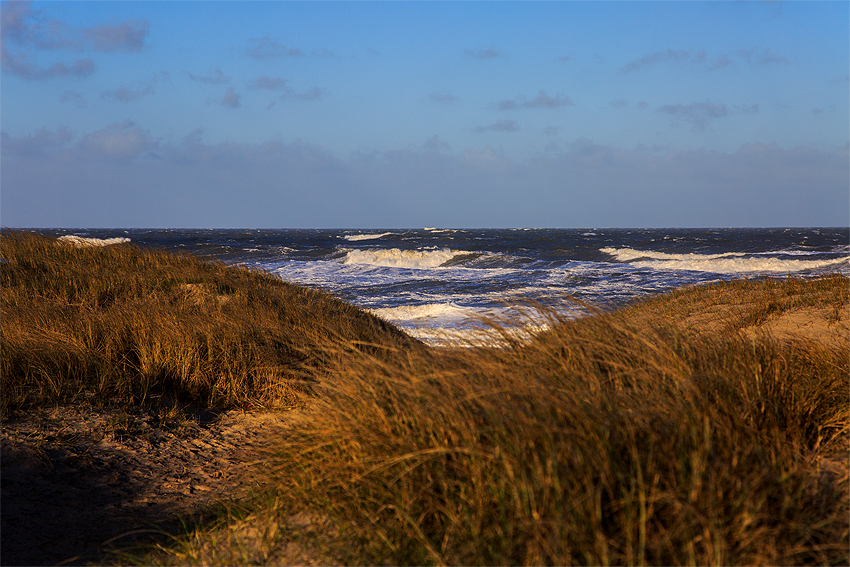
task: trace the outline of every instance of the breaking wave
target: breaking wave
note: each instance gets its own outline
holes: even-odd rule
[[[343,264],[363,264],[375,266],[420,269],[437,268],[449,262],[454,258],[460,256],[471,256],[475,254],[469,252],[455,251],[450,249],[428,250],[401,250],[397,248],[391,249],[349,250],[343,259]]]
[[[439,320],[443,324],[459,325],[480,317],[479,312],[473,308],[459,306],[452,303],[430,303],[419,305],[407,305],[395,307],[372,309],[371,312],[385,319],[394,321],[401,324],[415,326]]]
[[[385,232],[378,234],[362,234],[344,235],[343,238],[349,241],[358,241],[376,239],[396,234],[392,232]]]
[[[74,235],[59,236],[58,241],[66,244],[70,244],[80,248],[85,247],[100,247],[131,242],[130,238],[120,237],[102,239],[98,238],[94,238],[82,237]]]
[[[657,269],[695,271],[727,274],[748,273],[787,273],[818,269],[848,263],[850,257],[811,260],[787,259],[775,257],[753,256],[738,252],[715,254],[700,254],[696,253],[678,254],[670,254],[661,252],[637,250],[628,248],[603,248],[599,250],[612,256],[619,261],[626,262],[635,267]]]
[[[506,338],[511,337],[517,340],[528,340],[536,334],[549,327],[545,320],[536,320],[520,314],[510,314],[507,309],[488,310],[472,307],[465,307],[449,302],[371,309],[371,313],[402,326],[408,334],[432,346],[504,346]],[[493,317],[510,324],[498,329],[482,324],[482,317]]]

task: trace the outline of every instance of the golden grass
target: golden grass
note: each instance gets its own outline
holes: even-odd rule
[[[392,345],[411,345],[415,342],[391,325],[329,295],[290,284],[260,272],[201,261],[192,257],[144,250],[130,244],[81,248],[27,233],[4,231],[0,240],[2,301],[2,408],[4,414],[33,405],[61,402],[126,403],[164,395],[201,406],[280,406],[293,404],[326,361],[315,356],[316,345],[344,341],[372,350]]]
[[[8,369],[28,369],[23,384],[12,383],[17,402],[59,396],[46,383],[67,373],[105,393],[140,391],[139,381],[195,392],[192,379],[172,385],[182,373],[168,365],[180,356],[163,350],[155,373],[142,364],[142,347],[109,350],[85,332],[70,332],[82,312],[107,312],[140,297],[146,307],[134,316],[105,317],[96,335],[144,337],[117,344],[147,345],[167,316],[146,299],[153,294],[183,318],[200,311],[217,324],[217,347],[204,350],[196,327],[173,342],[207,354],[204,373],[218,376],[213,386],[197,387],[208,402],[254,399],[277,383],[308,375],[314,380],[311,397],[290,436],[273,445],[261,474],[265,481],[254,499],[226,509],[215,522],[199,525],[145,555],[119,559],[146,564],[265,564],[331,562],[362,564],[724,564],[847,564],[850,560],[848,441],[850,434],[850,349],[847,345],[744,332],[789,310],[807,307],[832,310],[836,324],[846,320],[848,279],[840,276],[809,280],[748,280],[680,290],[621,310],[566,322],[548,312],[553,326],[529,342],[516,341],[506,330],[504,348],[425,349],[389,327],[323,295],[288,286],[267,277],[212,264],[192,269],[211,273],[200,281],[181,275],[179,265],[195,260],[169,257],[168,266],[125,285],[129,273],[86,293],[80,284],[51,286],[75,272],[57,260],[42,285],[37,268],[8,304],[5,291],[27,259],[13,259],[4,234],[3,364],[5,408]],[[23,337],[7,348],[6,312],[41,303],[53,306],[55,317],[17,316]],[[100,363],[82,363],[105,352],[133,353],[116,387]],[[254,352],[276,344],[276,381],[263,381]],[[75,263],[73,254],[86,254],[85,266],[102,258],[103,250],[70,252],[45,241],[43,254],[68,254],[61,262]],[[266,302],[290,324],[260,326]],[[139,265],[155,261],[133,247],[115,248]],[[69,354],[44,356],[56,343]],[[310,314],[295,322],[293,312]],[[145,320],[156,313],[156,326]]]
[[[454,353],[452,361],[412,359],[402,367],[375,360],[350,361],[336,373],[344,377],[323,389],[314,418],[297,436],[284,442],[275,458],[277,489],[288,499],[332,519],[343,535],[328,545],[343,563],[435,564],[768,564],[847,563],[848,559],[848,351],[729,335],[691,337],[629,324],[622,316],[600,316],[563,324],[529,344],[507,350]],[[842,466],[827,473],[825,467],[837,460]]]
[[[504,337],[510,348],[439,349],[386,361],[370,356],[329,356],[340,363],[318,390],[309,416],[270,456],[266,473],[270,487],[250,507],[249,525],[261,536],[245,542],[245,515],[198,528],[176,546],[145,557],[144,562],[167,564],[330,562],[361,564],[707,564],[847,564],[850,559],[848,448],[850,396],[848,346],[772,337],[742,333],[761,308],[776,313],[805,305],[846,313],[848,282],[843,276],[812,280],[743,281],[678,291],[614,313],[558,323],[528,344]],[[688,316],[717,304],[721,297],[732,311],[704,329],[687,327]],[[783,298],[779,308],[758,305]],[[313,523],[292,522],[307,516]]]

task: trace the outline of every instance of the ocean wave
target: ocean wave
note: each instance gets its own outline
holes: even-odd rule
[[[452,303],[429,303],[420,305],[407,305],[395,307],[379,308],[369,310],[375,315],[402,325],[415,327],[422,324],[433,325],[433,322],[438,320],[444,325],[461,325],[472,320],[480,319],[480,314],[474,308],[462,307]]]
[[[724,258],[745,256],[744,253],[731,252],[718,254],[700,254],[696,253],[678,254],[671,254],[653,251],[645,251],[628,248],[618,248],[600,248],[601,252],[608,254],[620,261],[631,262],[635,260],[652,259],[667,261],[699,261],[712,260]]]
[[[376,266],[421,269],[436,268],[445,264],[460,255],[474,255],[474,253],[448,249],[428,250],[402,250],[395,248],[391,249],[349,250],[343,259],[343,264],[363,264]]]
[[[383,232],[385,233],[373,234],[360,234],[344,235],[343,238],[349,241],[359,241],[377,239],[387,236],[397,234],[392,232]]]
[[[58,238],[58,241],[78,247],[104,247],[106,246],[130,242],[131,238],[119,237],[103,239],[84,237],[73,235],[63,235]]]
[[[427,304],[370,309],[371,313],[399,325],[410,335],[432,346],[500,346],[505,344],[507,338],[527,342],[540,332],[548,328],[550,321],[541,317],[536,318],[525,312],[517,312],[508,308],[496,309],[484,309],[460,306],[453,303],[429,303]],[[503,323],[498,327],[492,327],[482,322],[487,319]]]
[[[657,269],[707,272],[728,274],[747,273],[787,273],[819,269],[848,263],[850,257],[805,260],[758,256],[748,256],[742,253],[704,254],[691,253],[687,254],[676,254],[628,249],[603,248],[599,250],[613,256],[618,260],[627,262],[634,267]]]

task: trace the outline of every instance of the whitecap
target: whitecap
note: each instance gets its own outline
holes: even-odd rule
[[[82,237],[74,235],[65,235],[58,238],[58,241],[78,247],[104,247],[106,246],[131,242],[130,238],[121,237],[109,238],[105,239]]]
[[[343,264],[363,264],[376,266],[421,269],[435,268],[442,265],[458,255],[467,255],[473,253],[456,251],[448,249],[430,250],[402,250],[395,248],[391,249],[349,250],[343,260]]]
[[[371,313],[399,325],[410,335],[432,346],[504,346],[508,339],[526,342],[550,326],[548,320],[525,313],[506,308],[500,309],[477,309],[448,302],[370,309]],[[497,326],[491,326],[483,322],[488,319],[497,323]]]
[[[627,262],[631,265],[640,268],[693,271],[729,274],[748,273],[787,273],[824,268],[848,263],[850,257],[810,260],[786,259],[774,257],[754,256],[747,257],[745,253],[703,254],[675,254],[627,249],[602,248],[602,252],[612,255],[618,260]]]
[[[390,232],[386,232],[378,234],[360,234],[344,235],[343,238],[349,241],[358,241],[376,239],[395,234],[396,233]]]
[[[739,256],[745,256],[745,253],[737,253],[733,252],[717,254],[698,254],[694,253],[680,254],[670,254],[661,252],[637,250],[629,248],[624,248],[618,249],[609,247],[600,249],[601,252],[614,256],[618,260],[627,262],[640,259],[654,259],[666,261],[675,260],[691,261],[692,260],[711,260],[715,259]]]

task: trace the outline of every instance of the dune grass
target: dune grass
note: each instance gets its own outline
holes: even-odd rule
[[[848,278],[842,277],[727,282],[678,291],[617,311],[566,321],[549,311],[550,328],[530,341],[519,341],[505,328],[502,348],[426,349],[388,326],[324,295],[289,286],[264,275],[121,246],[110,250],[68,250],[48,241],[3,235],[3,395],[6,408],[7,368],[17,371],[12,408],[41,399],[78,400],[81,384],[104,395],[142,396],[143,387],[176,389],[210,403],[239,403],[268,396],[286,399],[294,381],[309,375],[311,387],[290,436],[271,445],[261,472],[263,483],[252,499],[221,509],[217,520],[197,525],[140,556],[121,555],[119,561],[146,564],[280,564],[284,563],[423,564],[715,564],[847,564],[850,560],[850,507],[848,465],[850,430],[850,349],[848,345],[779,338],[744,330],[789,310],[804,307],[832,310],[836,324],[847,319]],[[161,350],[158,371],[145,371],[141,345],[152,345],[155,328],[167,327],[165,311],[188,318],[202,311],[208,328],[227,329],[205,335],[195,327],[169,344],[185,346],[205,369],[181,374],[178,351]],[[74,271],[115,274],[104,251],[135,267],[108,285],[92,274],[87,285],[51,283],[74,279]],[[83,312],[107,312],[93,336],[118,336],[110,350],[78,329]],[[16,315],[20,329],[7,340],[6,313],[44,303],[57,317]],[[40,254],[62,256],[45,268],[31,255],[8,253],[24,241]],[[275,373],[263,374],[272,364],[252,360],[275,344]],[[285,324],[261,326],[266,302]],[[44,383],[69,375],[67,394]],[[144,305],[127,324],[125,306],[137,301]],[[115,379],[108,365],[124,359],[125,374]],[[161,266],[124,283],[149,262]],[[21,289],[8,299],[5,288],[12,283]],[[712,312],[711,323],[689,320]],[[310,314],[295,323],[294,313]]]
[[[847,564],[850,559],[848,439],[850,432],[850,350],[844,346],[742,333],[761,309],[776,314],[802,306],[834,309],[840,319],[847,316],[848,280],[840,276],[811,280],[740,281],[678,291],[622,310],[564,322],[549,312],[554,327],[526,344],[505,333],[506,348],[439,349],[386,360],[367,355],[328,356],[341,364],[323,382],[296,432],[273,448],[265,473],[270,486],[241,512],[197,529],[141,561],[168,564],[271,564],[307,562],[357,564],[617,564],[626,565]],[[736,308],[706,331],[685,326],[689,314],[717,305],[720,299]]]
[[[48,403],[88,402],[98,404],[140,403],[160,395],[205,407],[292,406],[327,361],[316,356],[316,345],[346,340],[364,350],[415,343],[391,325],[324,293],[288,284],[267,274],[159,251],[143,250],[129,243],[103,247],[79,247],[39,235],[4,230],[0,239],[2,307],[2,409],[4,414]]]

